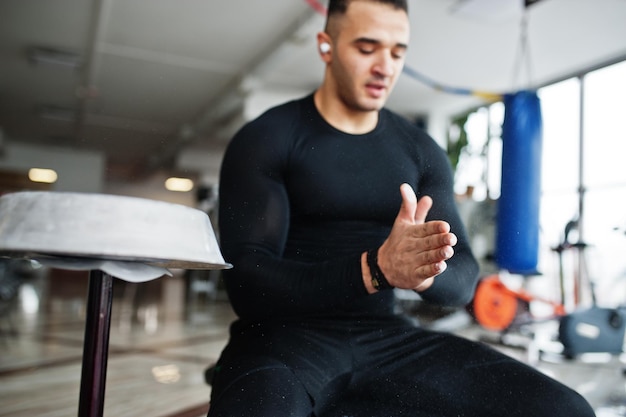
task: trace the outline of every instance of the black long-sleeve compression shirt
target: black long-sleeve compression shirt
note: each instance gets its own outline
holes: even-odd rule
[[[273,108],[241,129],[230,142],[223,161],[220,180],[220,205],[219,224],[223,257],[235,267],[224,273],[225,285],[236,313],[243,319],[255,320],[292,317],[390,314],[393,307],[393,291],[383,291],[369,295],[363,285],[360,258],[362,252],[380,246],[387,236],[397,215],[401,202],[399,187],[404,182],[411,184],[418,196],[430,195],[434,203],[426,220],[446,220],[458,238],[454,256],[448,262],[448,268],[422,296],[425,300],[446,305],[463,305],[470,301],[477,280],[477,265],[469,247],[464,229],[456,209],[452,187],[452,173],[445,153],[429,136],[403,118],[385,109],[380,111],[377,127],[370,133],[359,135],[346,134],[330,126],[316,110],[313,95]]]

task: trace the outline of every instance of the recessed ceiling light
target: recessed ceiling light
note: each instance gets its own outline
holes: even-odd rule
[[[28,178],[33,182],[43,183],[47,183],[51,184],[56,182],[58,178],[57,172],[51,169],[35,168],[31,168],[28,173]]]
[[[78,54],[71,52],[53,48],[41,47],[34,47],[29,50],[28,57],[31,63],[38,65],[44,64],[45,65],[51,65],[65,67],[71,69],[75,69],[81,66],[82,62],[81,58]]]
[[[183,192],[187,192],[192,190],[194,185],[193,180],[186,178],[173,177],[169,177],[165,182],[165,188],[170,191]]]

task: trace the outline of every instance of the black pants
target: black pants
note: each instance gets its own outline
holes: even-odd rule
[[[231,339],[217,365],[211,398],[210,417],[247,417],[316,416],[320,417],[471,416],[577,417],[594,415],[593,410],[579,394],[532,368],[484,345],[451,335],[422,330],[399,316],[357,319],[311,320],[304,323],[291,322],[254,324],[234,323],[231,329]]]

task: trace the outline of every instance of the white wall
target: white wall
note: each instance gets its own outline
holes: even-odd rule
[[[44,168],[56,170],[59,179],[52,186],[52,191],[89,192],[100,193],[104,185],[105,163],[105,156],[99,152],[78,150],[70,148],[32,146],[8,140],[4,142],[3,153],[0,157],[0,168],[2,169],[27,172],[31,168]]]
[[[168,191],[164,185],[165,181],[168,177],[167,173],[156,172],[149,178],[137,183],[121,182],[108,182],[103,192],[108,194],[129,196],[148,199],[193,207],[197,207],[196,194],[196,188],[188,192],[178,192]]]

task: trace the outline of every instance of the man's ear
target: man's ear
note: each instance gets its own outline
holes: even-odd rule
[[[332,42],[329,35],[324,32],[318,32],[317,37],[318,51],[321,57],[324,62],[329,63],[331,59],[332,53]]]

